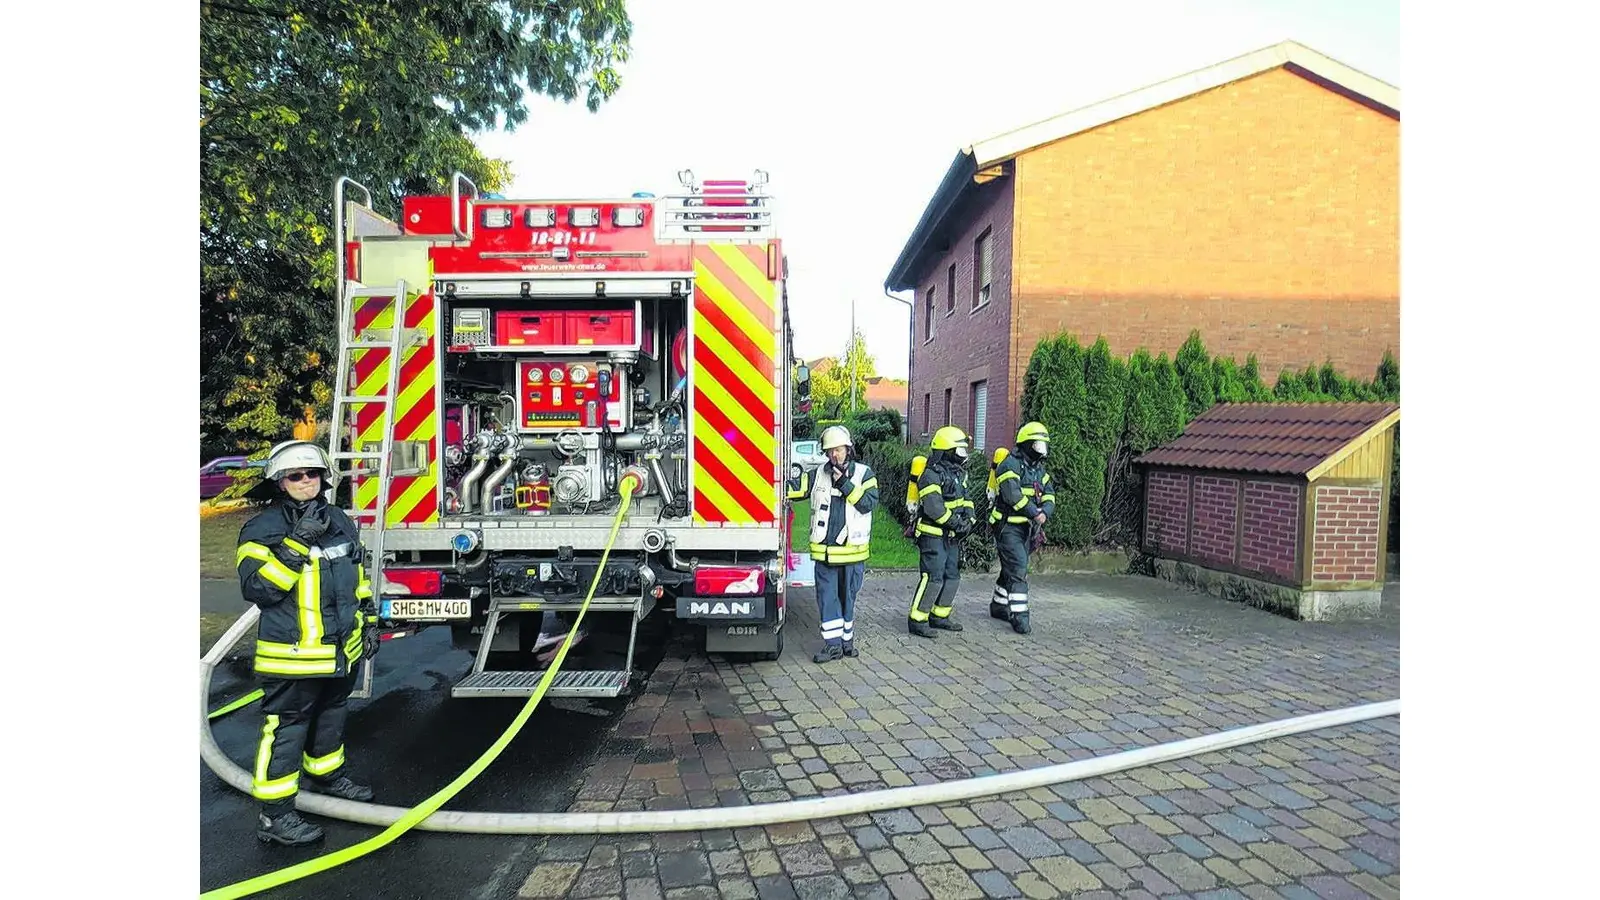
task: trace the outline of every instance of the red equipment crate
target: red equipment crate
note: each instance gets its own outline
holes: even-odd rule
[[[553,346],[568,343],[566,335],[566,314],[561,312],[543,311],[498,311],[496,317],[495,345],[500,346]]]
[[[565,344],[575,346],[622,346],[637,347],[639,342],[635,324],[635,310],[632,306],[603,309],[588,309],[567,311]]]

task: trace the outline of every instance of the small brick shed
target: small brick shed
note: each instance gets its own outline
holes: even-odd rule
[[[1181,437],[1136,459],[1144,472],[1145,509],[1142,541],[1160,576],[1305,620],[1363,618],[1378,613],[1385,574],[1394,432],[1401,412],[1393,403],[1218,404],[1189,423]]]

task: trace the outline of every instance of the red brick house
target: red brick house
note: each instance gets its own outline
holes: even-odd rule
[[[1359,617],[1378,612],[1385,575],[1394,430],[1401,418],[1398,405],[1387,403],[1219,404],[1191,421],[1180,437],[1139,457],[1146,489],[1142,545],[1156,560],[1158,575],[1303,619]]]
[[[903,420],[908,416],[907,393],[907,382],[882,376],[867,378],[864,393],[864,401],[866,409],[891,409],[900,413]]]
[[[910,371],[910,435],[924,435],[948,421],[969,429],[985,448],[1009,441],[1017,425],[1022,378],[1037,341],[1064,329],[1089,344],[1102,334],[1118,356],[1140,347],[1173,355],[1192,329],[1199,329],[1209,351],[1243,359],[1253,351],[1269,384],[1284,370],[1331,361],[1346,374],[1369,378],[1387,349],[1399,357],[1399,90],[1293,42],[1288,42],[981,141],[959,150],[885,281],[889,291],[914,291]]]

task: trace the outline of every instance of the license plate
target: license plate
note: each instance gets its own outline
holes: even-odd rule
[[[390,619],[435,619],[466,618],[470,617],[471,605],[469,599],[421,599],[385,598],[380,607],[380,617]]]

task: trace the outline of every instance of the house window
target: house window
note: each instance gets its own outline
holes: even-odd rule
[[[931,433],[932,429],[931,424],[931,392],[927,392],[924,397],[924,433]]]
[[[971,383],[971,445],[974,450],[983,450],[986,446],[987,394],[987,380]]]
[[[942,423],[946,425],[951,423],[952,419],[952,389],[946,388],[944,394],[944,415]]]
[[[932,340],[933,336],[933,316],[935,305],[934,289],[931,286],[926,293],[925,298],[925,318],[924,341],[927,342]]]
[[[974,284],[975,289],[972,307],[975,310],[987,304],[990,298],[992,274],[992,228],[986,228],[976,241],[975,247]]]
[[[952,263],[948,268],[946,299],[946,311],[947,315],[951,314],[955,311],[956,303],[956,266]]]

